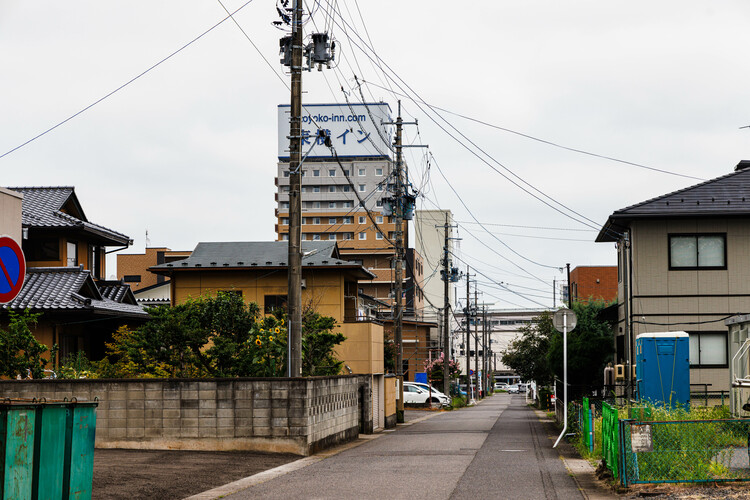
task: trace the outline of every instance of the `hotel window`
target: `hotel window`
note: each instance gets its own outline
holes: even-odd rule
[[[353,204],[353,202],[351,201],[346,201],[344,202],[343,203],[343,208],[352,208]]]
[[[344,185],[342,188],[343,192],[350,192],[350,186],[348,185]]]
[[[320,175],[320,170],[318,169],[314,169],[313,172],[313,176],[315,177],[319,177]]]
[[[337,220],[335,217],[329,217],[328,222],[330,224],[336,224]]]
[[[726,234],[699,234],[695,235],[669,235],[669,266],[670,270],[726,269]]]
[[[320,202],[313,202],[313,208],[319,209],[320,207],[321,209],[321,205]]]
[[[363,224],[367,221],[366,220],[365,216],[359,216],[358,218],[358,222],[359,224]]]
[[[321,240],[321,235],[316,233],[317,234],[313,234],[312,240],[317,241]]]
[[[342,223],[345,224],[351,224],[352,222],[352,217],[348,217],[347,215],[347,217],[343,217],[343,219]]]
[[[378,240],[382,240],[383,238],[383,234],[379,232],[377,232],[376,235],[376,239]]]
[[[376,221],[378,224],[382,224],[383,222],[383,216],[378,216],[376,217]]]
[[[305,193],[307,191],[307,187],[303,186],[304,187],[301,187],[300,191],[301,193]]]
[[[328,192],[332,193],[336,192],[336,186],[329,186],[328,188]]]
[[[365,176],[366,174],[366,169],[364,168],[359,168],[358,171],[358,176]]]
[[[375,172],[377,176],[382,176],[383,174],[383,168],[377,168],[376,167]]]
[[[366,185],[364,184],[359,184],[359,192],[365,192],[366,190]]]
[[[331,208],[336,208],[336,202],[329,202],[328,207]]]
[[[280,206],[281,206],[282,209],[289,209],[289,202],[281,202]]]
[[[315,193],[319,193],[320,191],[320,186],[314,186],[313,188],[313,192]]]
[[[345,240],[352,240],[353,238],[353,233],[343,233],[343,235],[342,239]]]
[[[349,176],[350,174],[350,170],[348,169],[343,169],[344,173],[345,176]]]
[[[331,240],[335,241],[337,238],[337,237],[336,233],[331,233],[328,235],[328,239]]]
[[[367,236],[365,232],[360,232],[358,237],[360,241],[361,240],[366,240],[367,238]]]
[[[314,217],[313,220],[312,224],[317,225],[321,224],[320,223],[320,217]]]
[[[330,177],[335,177],[336,175],[336,170],[334,169],[329,169],[329,171],[328,172]]]
[[[282,218],[281,221],[282,225],[288,225],[289,223],[289,218]]]
[[[306,225],[308,219],[304,217],[301,218],[301,223],[302,225]]]
[[[728,366],[728,359],[727,348],[728,336],[727,332],[689,332],[689,351],[690,365],[693,367],[724,367]]]

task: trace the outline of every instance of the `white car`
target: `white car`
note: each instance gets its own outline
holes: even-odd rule
[[[431,391],[433,396],[445,396],[447,400],[451,400],[443,392],[439,390],[433,385],[431,389],[429,385],[424,383],[418,382],[404,382],[405,385],[413,385],[418,387],[424,390],[429,392]]]
[[[519,385],[518,384],[515,384],[508,386],[507,391],[511,394],[518,394],[520,391]]]
[[[507,391],[509,390],[509,386],[507,383],[501,382],[496,382],[494,385],[494,390],[503,390]]]
[[[423,404],[427,402],[430,397],[430,392],[418,386],[407,383],[404,383],[404,403]],[[433,392],[431,402],[434,403],[438,403],[446,405],[450,403],[450,401],[446,396],[441,394],[439,395]]]

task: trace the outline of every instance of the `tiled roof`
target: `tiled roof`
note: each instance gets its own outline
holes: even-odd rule
[[[23,287],[17,297],[10,302],[1,306],[5,309],[19,310],[28,309],[39,312],[50,311],[89,311],[95,314],[107,314],[147,318],[147,314],[140,306],[113,300],[102,295],[88,272],[80,267],[53,267],[51,268],[28,268]]]
[[[273,242],[200,242],[188,258],[151,267],[153,271],[169,271],[179,269],[216,268],[288,268],[288,241],[275,241]],[[373,275],[359,264],[339,259],[338,248],[335,242],[314,242],[303,242],[301,247],[303,252],[302,264],[303,268],[318,267],[337,267],[353,269],[362,273],[364,279],[373,279]]]
[[[616,211],[611,215],[597,237],[597,241],[614,241],[617,233],[623,229],[631,219],[656,218],[727,216],[750,216],[750,167],[729,174],[692,186],[647,200]]]
[[[98,288],[102,296],[107,299],[120,303],[132,304],[133,305],[137,303],[134,295],[129,285],[124,283],[121,281],[107,281],[101,280],[96,282]]]
[[[128,236],[105,227],[88,221],[78,201],[73,187],[11,187],[7,189],[23,194],[22,211],[22,223],[24,227],[35,228],[73,228],[95,234],[108,240],[106,244],[117,245],[125,245],[131,240]],[[74,205],[81,218],[76,217],[62,211],[63,207],[70,204]]]

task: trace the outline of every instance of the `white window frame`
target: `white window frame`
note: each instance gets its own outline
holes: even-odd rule
[[[358,238],[360,240],[366,240],[367,238],[367,234],[364,232],[359,232],[358,235],[359,235]]]
[[[358,223],[361,224],[365,224],[366,222],[366,217],[364,216],[359,216],[358,219]]]
[[[364,184],[359,184],[358,188],[359,192],[366,192],[366,185]]]

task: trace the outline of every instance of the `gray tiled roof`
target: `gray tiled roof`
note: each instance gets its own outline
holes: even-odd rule
[[[9,187],[8,189],[23,194],[22,211],[22,223],[24,227],[35,228],[71,228],[93,233],[108,240],[108,244],[117,245],[126,245],[131,238],[123,234],[90,222],[86,218],[79,204],[73,187]],[[77,218],[60,210],[68,203],[73,203],[79,211],[82,218]]]
[[[109,314],[133,317],[148,317],[147,313],[139,306],[109,299],[101,294],[89,272],[79,267],[54,267],[52,268],[29,268],[25,277],[25,282],[18,296],[10,302],[1,306],[5,309],[19,310],[28,309],[38,312],[51,311],[89,311],[96,314]]]
[[[276,268],[288,266],[288,241],[274,241],[272,242],[200,242],[188,258],[151,267],[155,271],[169,271],[177,269],[214,268]],[[302,242],[303,257],[302,262],[303,268],[318,267],[335,267],[348,268],[363,272],[363,279],[371,279],[375,276],[356,263],[339,259],[338,247],[335,242]]]
[[[616,232],[621,231],[632,219],[657,218],[725,216],[750,216],[750,169],[743,169],[711,180],[638,203],[616,211],[611,215],[597,237],[597,241],[614,241]]]
[[[120,303],[132,304],[133,305],[137,303],[134,295],[129,285],[124,283],[121,281],[107,281],[101,280],[96,282],[99,291],[104,298]]]

